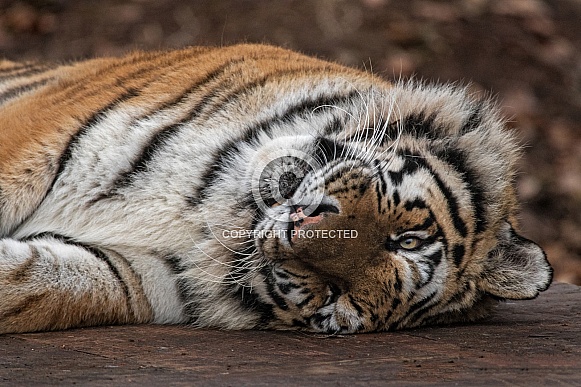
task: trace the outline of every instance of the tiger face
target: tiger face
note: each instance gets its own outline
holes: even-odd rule
[[[319,332],[346,333],[391,330],[441,322],[470,321],[488,315],[497,298],[531,298],[547,286],[550,276],[542,250],[533,243],[517,236],[510,223],[515,203],[510,178],[494,192],[483,190],[476,167],[459,144],[431,142],[402,135],[397,146],[376,139],[377,144],[333,140],[322,138],[304,144],[303,149],[311,148],[311,160],[323,160],[324,164],[312,169],[313,162],[278,163],[264,178],[282,184],[284,193],[276,199],[272,189],[261,192],[273,206],[265,210],[256,226],[257,248],[265,257],[262,269],[264,298],[272,305],[272,320],[268,326],[280,328],[291,326]],[[504,259],[515,261],[537,259],[544,267],[537,286],[527,283],[538,273],[528,272],[524,266],[502,273],[505,281],[519,289],[514,294],[489,281],[488,270],[501,271],[509,269],[495,263]],[[500,194],[510,198],[492,208],[477,204],[474,200],[500,200]]]
[[[90,325],[140,323],[178,323],[226,329],[296,329],[333,334],[393,330],[429,324],[476,320],[489,314],[498,299],[530,299],[549,286],[552,273],[542,249],[516,232],[517,203],[514,182],[519,146],[491,102],[474,98],[461,88],[405,82],[391,84],[366,73],[268,46],[243,45],[218,49],[196,48],[83,62],[60,67],[0,63],[0,71],[9,75],[0,87],[0,128],[6,137],[0,147],[0,333],[61,329]]]

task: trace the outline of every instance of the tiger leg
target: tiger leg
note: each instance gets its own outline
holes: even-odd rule
[[[26,241],[20,241],[12,239],[0,239],[0,334],[7,333],[63,329],[82,326],[147,322],[152,319],[152,309],[139,284],[139,279],[129,266],[123,262],[121,257],[114,252],[73,243],[53,236],[44,236]]]

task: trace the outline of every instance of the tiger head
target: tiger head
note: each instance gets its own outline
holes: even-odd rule
[[[499,299],[533,299],[550,284],[552,271],[541,248],[515,232],[517,204],[514,183],[518,146],[489,102],[470,100],[463,92],[451,88],[434,90],[423,86],[404,91],[391,90],[390,98],[404,100],[395,114],[385,113],[380,116],[348,114],[329,124],[332,129],[315,137],[295,135],[273,139],[261,148],[252,161],[248,176],[253,185],[255,247],[262,256],[262,263],[252,291],[259,294],[264,326],[278,329],[289,326],[320,332],[362,332],[392,330],[429,324],[476,320],[488,315]],[[426,94],[432,95],[431,103],[422,105]],[[423,107],[408,112],[403,105]]]

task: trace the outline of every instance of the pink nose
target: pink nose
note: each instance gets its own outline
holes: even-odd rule
[[[291,219],[294,223],[294,230],[296,231],[309,224],[315,224],[319,222],[323,219],[323,213],[319,213],[318,215],[314,216],[308,216],[304,214],[302,207],[298,207],[293,213],[289,214]],[[298,233],[295,232],[291,240],[295,242],[298,237]]]

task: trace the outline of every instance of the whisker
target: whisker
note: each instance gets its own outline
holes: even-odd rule
[[[242,255],[251,255],[249,254],[242,253],[232,249],[226,245],[220,240],[218,238],[214,233],[211,226],[210,225],[206,219],[206,224],[212,235],[217,242],[229,251],[235,254]]]

